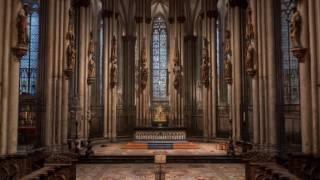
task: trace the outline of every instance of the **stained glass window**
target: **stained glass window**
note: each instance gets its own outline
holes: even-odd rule
[[[281,53],[282,72],[283,92],[284,104],[299,104],[299,94],[300,96],[299,87],[299,64],[297,58],[294,57],[290,51],[290,22],[291,10],[295,5],[295,3],[291,0],[282,0],[281,3]]]
[[[153,49],[152,53],[153,57],[152,66],[152,70],[153,93],[153,97],[157,99],[161,99],[166,98],[167,94],[167,28],[165,20],[161,17],[156,17],[154,20],[153,24],[152,39],[152,49]]]
[[[39,24],[39,4],[36,3],[31,5],[31,11],[29,15],[28,23],[29,31],[29,48],[27,54],[23,57],[22,57],[20,65],[20,94],[24,94],[33,95],[33,97],[36,93],[36,91],[38,72],[39,48],[40,25]]]

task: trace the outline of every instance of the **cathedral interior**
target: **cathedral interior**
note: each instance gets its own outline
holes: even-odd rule
[[[0,0],[0,180],[28,179],[33,180],[101,180],[212,180],[216,179],[227,180],[320,180],[320,4],[320,0]]]

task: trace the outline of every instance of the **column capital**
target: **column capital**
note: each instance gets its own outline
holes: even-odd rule
[[[76,7],[88,7],[90,4],[90,0],[73,0],[72,3],[73,6]]]
[[[239,7],[244,9],[247,8],[248,4],[247,0],[229,0],[229,3],[231,7]]]

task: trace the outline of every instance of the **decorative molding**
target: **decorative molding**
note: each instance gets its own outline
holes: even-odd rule
[[[302,48],[301,41],[302,22],[302,18],[299,11],[298,11],[296,7],[295,6],[292,10],[292,15],[290,19],[290,37],[292,48]]]

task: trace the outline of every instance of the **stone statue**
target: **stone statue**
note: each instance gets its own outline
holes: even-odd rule
[[[210,82],[210,72],[209,57],[208,46],[208,42],[209,41],[205,40],[204,45],[204,51],[202,59],[201,70],[201,81],[202,85],[205,85],[203,86],[208,87]]]
[[[141,92],[146,88],[147,84],[148,77],[147,60],[146,47],[145,42],[145,38],[143,38],[143,42],[141,52],[141,59],[140,76],[141,80],[140,84]]]
[[[116,52],[117,44],[116,38],[117,37],[113,36],[112,41],[111,51],[110,64],[110,84],[111,88],[114,88],[117,83],[117,74],[118,70],[117,63],[117,56]]]
[[[74,25],[74,12],[71,8],[69,11],[69,22],[68,27],[67,38],[69,41],[73,41],[75,40]]]
[[[302,20],[301,16],[299,12],[295,6],[293,9],[292,7],[292,15],[290,21],[290,36],[292,48],[301,48],[301,40],[300,42]]]
[[[226,60],[224,66],[225,64],[224,71],[225,75],[225,79],[229,85],[230,83],[231,85],[232,79],[232,65],[231,60]]]
[[[17,19],[17,23],[18,37],[18,45],[27,46],[28,46],[29,41],[28,24],[28,16],[29,10],[28,5],[24,5],[22,9],[19,11]]]
[[[90,39],[88,51],[89,56],[88,69],[88,77],[91,78],[95,78],[96,76],[96,65],[94,59],[95,46],[94,44],[93,35],[91,31],[90,35]]]
[[[253,42],[249,42],[248,45],[246,53],[246,60],[245,62],[247,71],[254,71],[254,66],[255,64],[254,59],[255,51],[255,47]]]
[[[72,70],[73,70],[75,64],[76,58],[76,52],[75,48],[73,44],[73,41],[70,41],[68,46],[67,49],[67,69]]]
[[[180,64],[180,53],[178,47],[177,39],[176,39],[175,56],[173,60],[174,62],[173,72],[175,76],[174,78],[174,82],[173,85],[176,90],[178,90],[180,87],[180,83],[182,79],[182,68]]]

